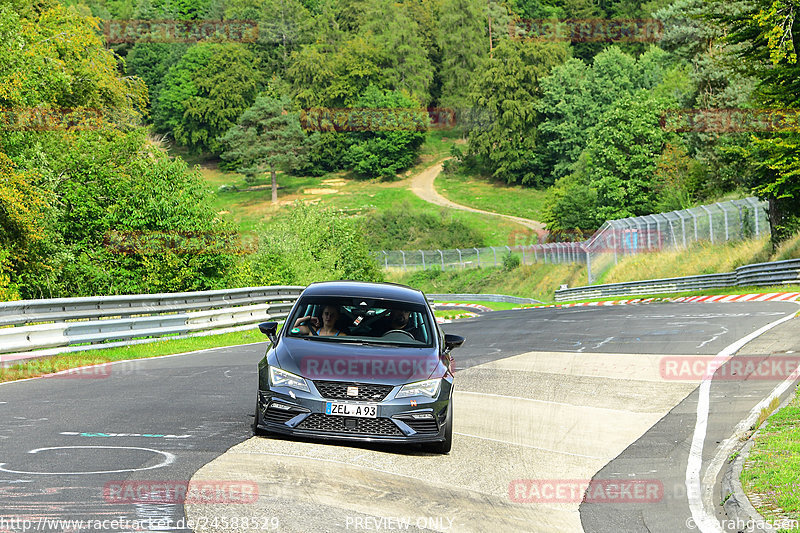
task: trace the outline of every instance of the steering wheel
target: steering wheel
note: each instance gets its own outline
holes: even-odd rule
[[[410,332],[400,329],[393,329],[386,332],[381,336],[385,337],[393,333],[399,333],[403,334],[407,336],[413,340],[417,340],[416,339]]]

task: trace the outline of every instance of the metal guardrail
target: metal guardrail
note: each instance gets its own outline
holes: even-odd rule
[[[192,336],[241,330],[266,320],[285,318],[304,287],[276,286],[224,290],[142,295],[106,296],[0,302],[0,327],[0,345],[0,355],[0,361],[10,361],[74,351],[129,345],[155,341],[167,335]]]
[[[430,299],[438,300],[461,301],[477,301],[500,302],[520,304],[541,304],[543,302],[530,298],[526,298],[513,296],[492,294],[425,294]]]
[[[652,294],[679,292],[704,289],[743,286],[765,286],[800,283],[800,259],[753,264],[737,268],[735,272],[705,275],[658,279],[561,289],[555,291],[555,300],[558,302],[614,296]]]

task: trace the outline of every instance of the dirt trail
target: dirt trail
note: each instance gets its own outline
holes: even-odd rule
[[[542,222],[478,209],[454,203],[437,192],[434,186],[435,179],[442,170],[442,162],[428,168],[411,178],[410,187],[412,192],[422,199],[428,202],[445,207],[462,210],[505,218],[532,229],[542,236],[547,233]]]

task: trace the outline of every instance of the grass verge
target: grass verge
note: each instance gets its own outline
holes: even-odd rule
[[[435,181],[435,187],[438,192],[453,202],[478,209],[540,221],[547,194],[546,191],[527,187],[509,185],[459,173],[448,174],[441,172]],[[534,242],[520,243],[519,244],[534,244]]]
[[[246,344],[266,341],[266,337],[254,326],[253,330],[172,340],[167,339],[145,344],[61,354],[22,362],[5,368],[0,368],[0,383],[30,378],[74,368],[118,361],[163,356],[213,348]]]
[[[754,438],[754,444],[747,459],[740,479],[746,493],[756,508],[767,520],[774,521],[782,519],[800,520],[800,493],[797,489],[800,485],[800,397],[796,396],[787,406],[774,414],[768,419],[766,424]],[[800,531],[799,527],[781,531]]]

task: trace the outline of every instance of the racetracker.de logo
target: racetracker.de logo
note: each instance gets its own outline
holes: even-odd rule
[[[414,131],[424,131],[428,129],[447,130],[457,126],[469,129],[487,129],[495,123],[495,115],[491,110],[475,108],[431,108],[424,109],[394,108],[310,108],[301,110],[300,117],[301,126],[307,131],[332,132],[340,133],[347,132]]]
[[[800,131],[800,109],[770,109],[689,109],[667,110],[663,112],[660,121],[661,129],[672,132],[698,132],[725,133],[789,131]]]
[[[18,107],[16,108],[0,108],[0,131],[46,131],[67,130],[71,131],[97,129],[102,126],[102,113],[99,109],[91,108],[53,108],[31,107]]]
[[[258,487],[256,483],[251,481],[208,480],[204,481],[179,481],[143,480],[141,481],[110,481],[105,484],[103,490],[103,497],[107,503],[122,504],[150,503],[159,504],[249,504],[258,501]]]
[[[399,356],[369,357],[346,359],[340,357],[310,356],[302,359],[300,369],[303,376],[313,380],[322,379],[349,380],[359,380],[376,378],[391,379],[414,379],[421,380],[429,378],[438,365],[438,362],[427,357]]]
[[[202,40],[251,43],[256,41],[258,37],[258,22],[247,20],[132,20],[111,20],[105,21],[103,30],[107,43],[111,44],[144,42],[163,43],[195,43]]]
[[[663,25],[661,21],[656,19],[610,19],[593,18],[589,19],[521,19],[513,21],[509,24],[509,36],[513,39],[568,42],[576,43],[585,42],[652,42],[661,41],[663,34]]]
[[[231,254],[242,255],[256,252],[258,247],[256,235],[244,235],[236,232],[208,231],[127,231],[111,230],[104,235],[104,246],[113,253],[124,254],[154,255],[169,252],[191,255],[200,254]]]
[[[521,503],[657,503],[663,499],[664,491],[663,483],[658,480],[649,479],[643,480],[614,480],[540,479],[521,479],[512,481],[509,485],[509,498],[512,502]]]
[[[52,379],[104,379],[110,377],[113,365],[110,363],[106,363],[85,367],[69,369],[52,374],[46,375],[45,378]]]
[[[711,378],[715,380],[755,380],[782,381],[791,376],[797,377],[800,372],[800,356],[787,356],[773,355],[769,357],[763,356],[739,356],[728,359],[724,359],[713,356],[666,356],[661,359],[659,365],[661,377],[666,380],[681,381],[698,381]]]

